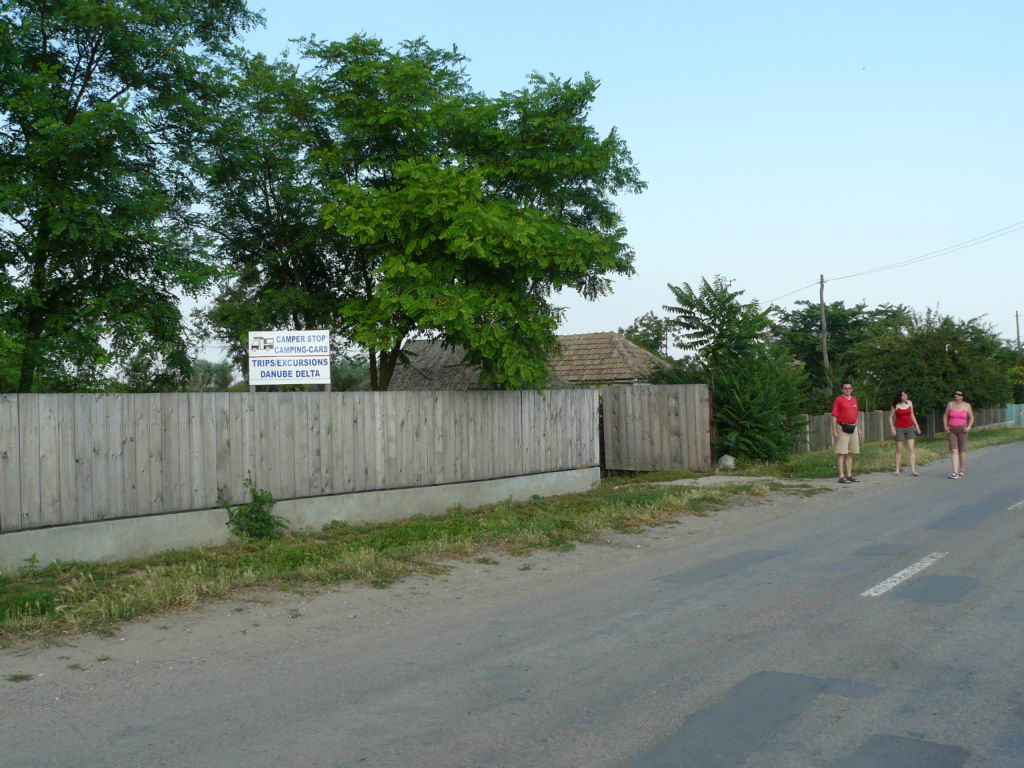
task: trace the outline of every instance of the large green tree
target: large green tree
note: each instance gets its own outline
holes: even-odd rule
[[[792,356],[788,348],[773,336],[768,314],[756,302],[742,303],[743,291],[732,289],[732,281],[717,275],[710,283],[703,277],[696,289],[689,284],[669,287],[677,304],[664,306],[674,330],[676,345],[692,354],[686,370],[677,366],[678,374],[689,379],[698,378],[708,383],[714,405],[715,445],[717,452],[764,460],[782,459],[791,451],[797,434],[804,424],[803,407],[807,381],[803,368]]]
[[[425,333],[467,349],[466,363],[481,365],[484,382],[505,387],[541,386],[546,380],[546,354],[553,348],[560,311],[550,301],[553,290],[571,287],[590,299],[608,293],[612,274],[630,274],[633,255],[612,196],[644,188],[625,145],[614,131],[602,137],[586,121],[599,84],[589,76],[578,82],[533,76],[525,88],[490,98],[472,89],[465,71],[466,59],[455,50],[438,50],[417,39],[392,50],[375,38],[356,36],[340,43],[305,42],[302,53],[311,65],[301,77],[284,64],[260,66],[273,76],[260,85],[302,95],[286,118],[238,104],[241,118],[232,120],[239,150],[226,147],[214,164],[221,175],[210,179],[222,190],[216,218],[225,234],[259,218],[263,232],[285,232],[292,221],[307,222],[318,214],[328,227],[298,247],[293,236],[270,248],[235,247],[230,237],[220,237],[221,250],[237,268],[217,306],[228,308],[232,292],[252,299],[255,316],[280,326],[308,321],[286,315],[288,305],[326,307],[330,316],[321,321],[367,352],[372,388],[386,389],[407,337]],[[269,188],[292,192],[297,211],[262,200],[263,190],[235,182],[258,174],[253,159],[265,159],[275,170]],[[224,336],[238,338],[253,320],[218,308],[210,317]],[[273,147],[250,137],[277,136]],[[276,315],[257,306],[279,307]]]
[[[204,146],[202,168],[208,211],[203,220],[215,254],[226,269],[217,294],[205,317],[214,335],[224,342],[235,365],[245,369],[247,330],[328,328],[337,340],[351,334],[338,309],[339,298],[352,292],[355,266],[349,240],[324,226],[319,211],[331,198],[319,165],[310,157],[327,139],[328,130],[318,105],[313,80],[299,74],[296,65],[286,60],[268,62],[264,56],[237,53],[229,92]]]
[[[951,400],[954,389],[962,387],[975,407],[1005,406],[1014,396],[1010,372],[1015,360],[1015,354],[982,318],[960,320],[929,309],[923,313],[907,312],[905,322],[898,328],[876,327],[876,332],[856,344],[852,351],[853,361],[860,374],[855,380],[862,406],[865,410],[888,408],[896,390],[907,389],[919,412],[941,408]]]
[[[825,305],[829,368],[825,370],[821,347],[821,307],[817,302],[799,301],[794,309],[786,310],[776,307],[772,310],[775,317],[773,332],[791,351],[796,359],[803,365],[809,379],[809,390],[806,394],[806,406],[809,413],[827,410],[838,391],[838,383],[847,378],[859,381],[864,377],[855,351],[857,345],[869,338],[899,332],[908,322],[910,309],[901,305],[882,305],[873,309],[861,302],[848,308],[843,301],[832,302]]]
[[[189,170],[196,144],[220,95],[217,59],[239,31],[258,21],[241,0],[0,0],[0,322],[1,388],[20,391],[96,387],[114,366],[139,379],[182,379],[189,369],[177,294],[199,291],[212,276],[189,211],[198,198]]]
[[[694,355],[707,370],[709,381],[713,382],[715,373],[736,357],[756,349],[764,342],[770,324],[767,312],[760,309],[756,302],[744,303],[739,300],[744,291],[732,289],[732,281],[718,275],[710,283],[703,277],[695,289],[688,282],[679,286],[667,285],[676,300],[676,305],[664,305],[676,346]]]
[[[337,138],[321,158],[340,173],[333,186],[337,201],[325,207],[326,222],[353,240],[362,269],[360,291],[340,303],[341,314],[353,323],[353,341],[369,350],[373,387],[386,388],[404,338],[416,333],[434,331],[443,342],[466,348],[466,363],[481,365],[483,382],[504,387],[543,386],[547,377],[547,356],[554,347],[559,310],[550,303],[551,292],[569,287],[590,299],[608,293],[612,274],[631,274],[633,253],[611,196],[622,191],[639,191],[644,188],[626,147],[614,130],[602,138],[586,121],[599,84],[588,75],[578,82],[534,75],[526,87],[490,98],[471,89],[460,53],[433,49],[420,40],[390,52],[377,40],[357,36],[345,42],[308,48],[320,61],[317,71],[331,125],[338,126]]]

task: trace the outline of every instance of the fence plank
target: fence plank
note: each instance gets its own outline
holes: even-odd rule
[[[315,400],[316,406],[317,428],[311,431],[318,452],[316,464],[317,469],[316,482],[313,493],[317,495],[326,495],[332,493],[333,483],[333,444],[332,440],[333,424],[331,417],[332,392],[319,393]]]
[[[106,519],[110,517],[109,471],[110,455],[109,445],[111,438],[110,426],[108,422],[104,395],[92,395],[89,405],[92,421],[90,454],[93,467],[93,519]]]
[[[0,532],[7,532],[21,529],[21,461],[18,404],[18,396],[11,394],[0,394]]]
[[[59,420],[60,401],[55,397],[41,397],[39,404],[40,494],[40,523],[45,526],[61,524],[60,472],[61,466]]]
[[[245,393],[226,393],[225,397],[226,407],[226,425],[223,436],[219,435],[218,439],[226,444],[227,455],[224,459],[225,468],[224,475],[221,477],[221,443],[218,444],[218,487],[224,499],[237,502],[243,498],[244,492],[243,482],[246,475],[249,451],[246,432],[246,403],[249,398]]]
[[[163,405],[161,396],[157,394],[146,395],[148,418],[149,442],[148,458],[150,479],[149,484],[149,494],[150,506],[145,510],[151,513],[161,512],[168,508],[163,496],[164,490],[164,461],[162,431],[163,420],[162,415]]]
[[[212,500],[211,506],[216,506],[220,499],[227,498],[231,491],[233,470],[231,436],[230,393],[213,393],[209,399],[212,411],[211,425],[213,442],[211,459],[215,467],[213,477]]]
[[[206,463],[203,456],[203,410],[202,405],[205,399],[201,393],[189,393],[187,397],[188,421],[188,455],[189,477],[189,495],[187,503],[191,509],[203,508],[204,504],[206,480]]]
[[[163,458],[162,489],[162,496],[167,509],[179,510],[184,509],[182,489],[182,481],[185,473],[181,463],[181,409],[182,397],[172,394],[160,395],[161,421],[161,453]]]
[[[148,412],[154,396],[146,394],[125,399],[130,403],[125,423],[130,423],[130,428],[133,439],[132,464],[126,458],[126,502],[129,514],[140,515],[153,513],[150,462],[150,416]]]
[[[69,394],[55,395],[58,403],[59,464],[60,486],[60,521],[65,524],[78,521],[78,503],[76,493],[76,482],[77,466],[75,460],[76,423],[75,418],[75,395]],[[2,440],[0,440],[0,452],[2,452]],[[4,418],[0,414],[0,421]]]
[[[280,393],[274,398],[279,404],[277,423],[273,425],[279,439],[277,461],[281,474],[281,498],[293,498],[297,496],[297,489],[296,466],[294,458],[297,448],[296,422],[297,410],[297,400],[301,393],[291,392]]]
[[[125,436],[123,425],[123,409],[120,395],[103,395],[101,398],[106,426],[105,435],[105,447],[107,455],[105,478],[106,503],[107,509],[106,518],[121,518],[125,513],[124,476]]]
[[[360,443],[358,452],[353,450],[353,444],[362,436],[357,436],[356,425],[356,406],[363,393],[339,394],[331,394],[332,450],[332,458],[333,464],[332,473],[334,493],[349,492],[358,488],[358,475],[360,468],[356,466],[356,454],[362,455],[362,447]]]
[[[293,428],[294,449],[291,455],[294,469],[294,489],[292,495],[296,497],[303,497],[311,495],[311,479],[312,471],[311,450],[312,446],[308,427],[310,416],[309,404],[311,393],[296,392],[291,395],[293,402],[293,412],[292,416]]]
[[[21,457],[20,479],[21,491],[21,512],[18,526],[23,529],[38,527],[41,523],[41,489],[39,465],[39,395],[21,393],[18,397],[18,422]]]
[[[139,477],[137,459],[139,436],[135,416],[136,408],[139,402],[137,398],[127,395],[117,395],[117,400],[120,406],[120,418],[122,434],[121,441],[120,479],[121,499],[118,512],[122,517],[138,514],[137,501],[137,486]]]

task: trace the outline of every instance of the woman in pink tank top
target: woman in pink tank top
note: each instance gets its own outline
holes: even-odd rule
[[[966,464],[966,441],[967,435],[975,421],[972,407],[966,400],[964,389],[957,389],[954,393],[954,400],[948,403],[943,417],[945,432],[946,430],[951,455],[952,471],[948,478],[955,479],[964,477],[964,471]]]

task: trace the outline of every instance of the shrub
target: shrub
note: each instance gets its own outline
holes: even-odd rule
[[[769,347],[737,358],[716,372],[713,395],[716,436],[715,447],[718,454],[726,453],[739,457],[763,460],[782,460],[788,456],[804,423],[802,396],[806,379],[803,373],[781,349]]]
[[[279,538],[288,528],[287,520],[271,513],[275,501],[270,492],[256,487],[250,478],[246,478],[243,484],[250,494],[252,501],[232,506],[225,499],[219,503],[227,510],[228,516],[227,525],[233,534],[241,538],[250,540]]]

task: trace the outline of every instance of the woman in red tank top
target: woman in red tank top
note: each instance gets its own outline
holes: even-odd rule
[[[915,437],[921,433],[908,393],[900,389],[895,395],[890,412],[889,420],[892,435],[896,442],[895,467],[895,474],[899,475],[901,470],[902,449],[905,441],[908,449],[908,459],[912,476],[920,476],[916,470]]]

